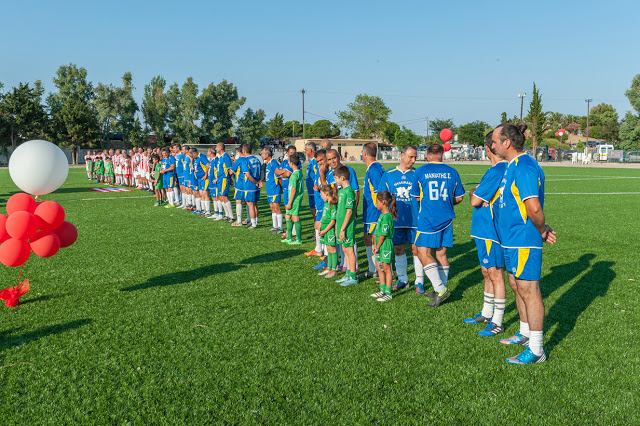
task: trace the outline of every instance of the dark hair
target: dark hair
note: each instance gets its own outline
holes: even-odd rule
[[[161,151],[162,152],[167,152],[165,153],[169,154],[169,152],[168,148],[164,147],[163,147]]]
[[[160,160],[160,158],[157,154],[153,154],[151,157],[152,160],[155,160],[159,162]]]
[[[252,152],[252,150],[251,145],[250,145],[246,143],[244,144],[242,144],[241,148],[243,153],[251,154]]]
[[[183,145],[182,148],[189,150],[190,148],[191,147],[187,145]]]
[[[396,199],[395,195],[393,195],[388,191],[384,190],[377,193],[377,199],[387,204],[387,205],[394,220],[398,219],[397,218],[397,208]]]
[[[489,132],[485,135],[485,145],[490,147],[493,143],[492,138],[493,134],[493,130]]]
[[[338,200],[338,191],[336,186],[332,185],[323,185],[321,188],[321,192],[327,194],[329,197],[329,204],[333,205],[337,204]]]
[[[334,170],[334,176],[338,176],[346,180],[350,180],[350,171],[347,166],[343,165],[341,165]]]
[[[318,158],[318,157],[326,155],[326,150],[324,149],[320,149],[316,151],[315,150],[314,158]]]
[[[174,143],[171,145],[174,149],[176,147],[180,149],[181,149],[181,147],[180,143]]]
[[[298,167],[300,163],[300,159],[297,152],[289,156],[289,162],[293,164],[297,167]]]
[[[370,157],[376,158],[377,156],[377,145],[374,143],[370,142],[363,144],[363,151]]]
[[[191,154],[198,154],[198,152],[197,148],[193,147],[195,148],[191,148],[189,152]]]
[[[287,152],[291,150],[292,149],[296,150],[296,147],[293,145],[289,145],[288,147],[287,145],[286,152]]]
[[[408,151],[406,150],[412,149],[417,152],[417,148],[415,145],[407,144],[409,145],[404,145],[401,150],[401,153],[404,154]]]
[[[437,155],[443,155],[444,153],[444,149],[442,145],[437,143],[435,143],[428,146],[427,151],[428,154]]]
[[[499,136],[501,143],[508,139],[510,140],[512,145],[516,151],[522,151],[524,146],[525,138],[524,133],[527,128],[527,124],[523,122],[519,122],[518,124],[508,123],[499,126],[501,129]]]

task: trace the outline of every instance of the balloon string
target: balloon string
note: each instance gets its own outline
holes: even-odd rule
[[[21,267],[21,268],[18,280],[16,286],[17,288],[17,286],[20,282],[21,277],[23,270],[24,266],[24,262]]]

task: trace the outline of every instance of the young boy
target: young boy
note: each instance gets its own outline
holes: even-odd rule
[[[96,179],[95,183],[100,183],[104,181],[104,174],[105,172],[104,163],[102,159],[102,156],[98,156],[96,159],[95,168]]]
[[[336,232],[338,239],[338,243],[342,244],[345,257],[345,264],[347,271],[344,277],[337,281],[343,286],[349,286],[358,283],[356,272],[356,261],[354,248],[355,240],[355,214],[354,209],[356,205],[356,194],[349,182],[350,176],[350,170],[345,166],[341,165],[334,170],[334,177],[336,182],[341,188],[338,193],[338,202]]]
[[[304,178],[299,168],[300,160],[297,153],[295,153],[289,157],[289,164],[293,172],[289,178],[288,191],[288,202],[286,206],[285,216],[287,229],[287,238],[280,241],[292,245],[302,245],[301,234],[301,227],[299,213],[300,208],[304,194],[303,190]],[[295,230],[296,240],[292,240],[292,232],[295,225]]]
[[[115,177],[113,164],[111,158],[107,156],[106,160],[105,161],[105,183],[109,185],[113,185],[114,183],[114,179]]]
[[[163,177],[160,172],[162,167],[159,156],[155,153],[152,157],[154,173],[153,172],[153,177],[154,187],[156,198],[156,202],[153,206],[161,206],[164,204],[164,200],[165,194],[164,195]]]

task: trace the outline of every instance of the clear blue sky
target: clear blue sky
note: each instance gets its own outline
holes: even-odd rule
[[[6,90],[20,82],[43,81],[46,91],[54,91],[52,80],[59,65],[74,63],[87,69],[90,81],[119,84],[123,72],[132,71],[137,102],[142,102],[143,88],[155,74],[181,84],[191,75],[201,88],[224,78],[236,84],[248,107],[265,109],[268,118],[281,111],[287,119],[301,120],[301,88],[308,90],[305,100],[308,123],[324,117],[335,120],[334,112],[345,109],[358,92],[381,96],[393,111],[391,119],[425,135],[425,118],[453,118],[457,125],[478,119],[496,125],[503,110],[510,116],[519,115],[518,92],[526,92],[525,115],[534,80],[541,91],[544,110],[586,115],[586,98],[613,104],[621,118],[630,107],[624,95],[634,76],[640,72],[640,27],[637,23],[640,1],[546,1],[527,2],[486,0],[437,2],[339,1],[159,1],[143,2],[117,0],[108,2],[34,1],[4,2],[0,30],[0,79]]]

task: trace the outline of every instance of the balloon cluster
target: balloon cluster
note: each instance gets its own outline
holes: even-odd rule
[[[556,137],[562,137],[565,133],[566,135],[566,130],[562,128],[558,130],[555,134]]]
[[[50,257],[56,254],[60,248],[68,247],[76,241],[78,234],[74,225],[65,221],[65,212],[63,207],[55,201],[36,202],[31,196],[25,193],[19,193],[10,197],[7,203],[7,215],[0,215],[0,263],[10,267],[22,266],[29,258],[32,252],[39,257]]]

